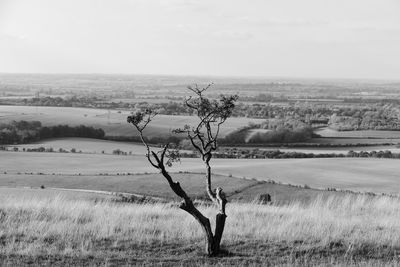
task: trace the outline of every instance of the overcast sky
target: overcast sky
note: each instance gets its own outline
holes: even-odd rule
[[[361,78],[400,79],[400,0],[394,0],[113,0],[0,0],[0,72],[99,73],[111,73],[243,76],[333,78]]]

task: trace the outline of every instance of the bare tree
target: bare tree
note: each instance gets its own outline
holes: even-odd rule
[[[212,230],[209,218],[205,217],[195,206],[192,200],[181,186],[179,182],[174,181],[169,173],[166,169],[166,166],[171,166],[173,162],[180,160],[178,150],[170,147],[170,144],[166,144],[161,151],[155,151],[151,149],[144,135],[144,130],[151,121],[157,115],[156,111],[149,109],[137,112],[127,118],[128,123],[133,124],[139,133],[142,141],[147,150],[146,156],[148,161],[154,168],[158,169],[165,178],[173,192],[182,199],[180,208],[193,216],[200,224],[204,233],[206,242],[206,253],[210,256],[215,256],[219,254],[220,250],[220,244],[224,229],[226,217],[225,207],[227,203],[225,195],[220,187],[213,190],[212,185],[212,175],[210,161],[212,158],[212,152],[216,150],[218,146],[217,140],[220,133],[220,127],[231,115],[238,97],[237,95],[225,96],[222,94],[218,100],[211,100],[204,95],[205,91],[211,86],[211,84],[204,88],[200,88],[196,85],[187,87],[193,95],[185,99],[184,104],[194,112],[199,119],[198,123],[194,126],[186,125],[182,128],[177,129],[172,132],[179,134],[184,134],[190,141],[194,149],[199,153],[201,158],[205,165],[206,172],[205,177],[206,191],[210,200],[214,202],[218,208],[218,212],[216,216],[216,223],[214,233]]]

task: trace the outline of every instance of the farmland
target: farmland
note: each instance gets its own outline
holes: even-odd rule
[[[351,147],[321,148],[291,148],[279,147],[273,148],[279,150],[283,152],[291,152],[308,153],[317,154],[315,155],[322,154],[347,154],[350,150],[353,151],[357,152],[364,151],[368,152],[373,151],[383,151],[387,150],[392,152],[395,153],[400,153],[400,148],[396,145],[397,146],[391,145],[387,145],[383,146],[359,146]],[[273,150],[270,148],[260,148],[260,150]]]
[[[321,128],[323,129],[319,129],[315,132],[323,137],[340,138],[364,138],[385,139],[399,139],[400,142],[400,131],[392,131],[378,130],[380,131],[372,130],[368,130],[346,131],[339,131],[328,128]]]
[[[380,193],[398,194],[400,190],[399,175],[400,165],[396,159],[355,158],[315,158],[312,159],[213,159],[213,170],[214,174],[229,175],[237,177],[255,178],[259,180],[265,180],[272,179],[279,182],[298,185],[308,185],[315,188],[326,188],[331,187],[361,191],[370,191]],[[135,155],[129,156],[103,155],[99,154],[47,153],[23,152],[8,152],[2,151],[0,155],[1,160],[0,171],[0,178],[5,173],[10,174],[38,173],[60,175],[98,175],[103,174],[114,175],[121,174],[154,173],[158,170],[150,167],[144,156]],[[177,163],[171,168],[172,172],[184,171],[189,172],[205,172],[198,159],[184,158],[181,164]]]
[[[68,151],[72,149],[83,153],[96,154],[112,154],[116,149],[132,155],[144,155],[146,151],[144,146],[140,143],[94,139],[88,138],[57,138],[53,139],[49,139],[29,144],[11,145],[6,146],[10,151],[16,147],[20,150],[36,149],[40,147],[47,149],[51,148],[55,151],[59,151],[61,149]],[[388,150],[394,153],[400,153],[400,148],[396,145],[380,145],[373,146],[335,147],[323,147],[319,148],[317,147],[289,148],[282,146],[262,148],[258,148],[261,150],[279,150],[285,152],[312,153],[316,155],[323,154],[347,154],[350,150],[358,152],[363,151],[383,151]],[[253,149],[256,147],[241,147],[244,149]],[[184,153],[192,153],[188,150],[180,150]],[[365,139],[369,141],[373,139]]]
[[[0,106],[0,121],[4,122],[24,120],[27,121],[39,121],[45,126],[49,126],[61,124],[66,124],[71,126],[84,125],[103,129],[107,136],[135,136],[137,134],[133,127],[126,122],[126,118],[132,111],[108,110],[84,108],[50,107],[14,106]],[[151,137],[156,137],[170,135],[172,130],[194,122],[197,117],[189,116],[176,116],[160,115],[155,117],[152,123],[145,132],[146,136]],[[257,123],[263,121],[259,119],[239,118],[229,118],[221,129],[221,137],[251,122]]]
[[[89,153],[98,154],[103,153],[108,154],[112,154],[114,150],[118,149],[129,153],[135,155],[144,155],[146,150],[142,144],[137,144],[130,142],[119,142],[106,140],[102,140],[86,138],[60,138],[56,139],[43,140],[39,142],[27,144],[19,145],[15,145],[9,146],[10,148],[17,147],[21,150],[25,148],[26,149],[32,149],[40,147],[43,147],[47,149],[52,148],[56,151],[63,149],[69,151],[74,148],[76,151],[80,151],[83,153]]]

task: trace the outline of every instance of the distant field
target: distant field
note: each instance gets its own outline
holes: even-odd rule
[[[320,135],[323,137],[330,137],[351,138],[371,138],[392,139],[399,139],[399,143],[400,141],[400,131],[391,131],[371,130],[349,131],[338,131],[328,128],[321,128],[323,129],[316,130],[315,133]]]
[[[93,139],[87,138],[61,138],[57,139],[53,139],[45,140],[35,143],[19,145],[11,145],[7,147],[18,147],[20,150],[24,148],[29,149],[41,147],[48,148],[52,148],[56,151],[61,148],[69,151],[73,148],[84,153],[95,153],[99,154],[103,152],[107,154],[112,154],[113,150],[119,149],[122,151],[129,153],[130,152],[135,155],[143,155],[147,152],[143,145],[129,142],[120,142],[114,141]]]
[[[125,99],[119,98],[115,98],[111,99],[108,101],[106,102],[113,102],[117,103],[121,102],[126,103],[140,103],[145,102],[153,104],[165,103],[174,102],[182,103],[183,101],[180,99],[169,99],[162,97],[160,98],[123,98]]]
[[[328,159],[238,159],[216,159],[212,161],[213,171],[218,174],[227,175],[231,174],[236,177],[256,178],[262,180],[273,179],[280,182],[301,185],[307,184],[312,187],[319,188],[333,187],[353,190],[392,193],[396,194],[400,192],[400,161],[393,159],[355,158],[330,158]],[[41,153],[6,152],[2,151],[0,155],[1,162],[0,167],[0,174],[6,172],[10,174],[24,173],[69,174],[88,174],[92,175],[102,173],[114,174],[121,173],[142,173],[146,172],[155,173],[155,169],[150,167],[144,156],[119,156],[95,154],[91,155],[85,154]],[[199,159],[182,159],[182,164],[177,164],[170,170],[175,172],[180,171],[204,172],[204,167]]]
[[[389,146],[384,145],[386,146],[368,146],[346,147],[324,148],[283,148],[279,147],[273,148],[258,148],[261,150],[279,150],[283,152],[295,152],[302,153],[325,154],[346,154],[351,150],[357,152],[364,151],[368,152],[373,151],[383,151],[388,150],[392,152],[393,153],[400,153],[400,148],[396,146],[392,145],[387,145]],[[251,146],[250,149],[252,149]]]
[[[108,136],[136,136],[137,134],[133,126],[126,122],[127,115],[130,115],[130,111],[124,111],[96,109],[82,108],[56,107],[13,106],[0,106],[0,122],[6,122],[14,120],[41,121],[44,126],[48,126],[62,124],[66,124],[73,126],[83,124],[87,126],[91,126],[103,129]],[[197,123],[197,118],[193,116],[180,116],[158,115],[153,120],[146,130],[145,135],[149,137],[170,135],[172,129],[182,127],[186,124]],[[241,127],[246,126],[251,122],[258,123],[264,120],[259,119],[241,118],[229,118],[221,129],[221,137]]]
[[[306,142],[306,143],[311,144],[329,144],[338,145],[347,144],[358,145],[371,144],[375,145],[384,144],[398,144],[400,143],[400,139],[396,138],[362,138],[336,137],[326,137],[322,138],[313,138]]]

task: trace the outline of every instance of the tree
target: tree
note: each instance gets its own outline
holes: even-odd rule
[[[141,139],[147,150],[146,157],[150,164],[155,168],[159,170],[168,183],[173,192],[183,200],[179,207],[194,217],[202,228],[206,242],[206,253],[210,256],[215,256],[219,254],[220,250],[220,244],[224,229],[226,217],[225,209],[227,202],[223,189],[219,187],[214,190],[212,188],[212,175],[210,163],[214,152],[218,146],[218,138],[221,126],[231,115],[238,97],[237,95],[225,96],[222,94],[218,100],[211,100],[204,95],[205,91],[210,88],[211,84],[204,88],[200,88],[196,85],[187,87],[194,95],[185,99],[184,104],[197,115],[199,121],[195,126],[186,125],[182,128],[176,129],[173,132],[177,134],[184,134],[190,142],[194,149],[199,153],[204,164],[206,172],[205,177],[207,194],[211,201],[215,203],[218,208],[218,212],[216,216],[216,223],[214,233],[212,230],[209,218],[205,217],[195,206],[192,200],[181,186],[179,182],[174,181],[166,168],[172,166],[173,162],[180,161],[179,150],[167,143],[160,151],[155,151],[151,149],[144,135],[144,130],[147,126],[158,113],[150,109],[139,111],[127,118],[128,123],[133,124],[139,133]]]

